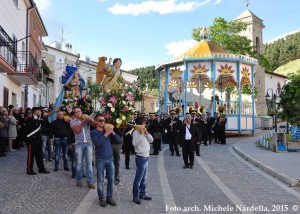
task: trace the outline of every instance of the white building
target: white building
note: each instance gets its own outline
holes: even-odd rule
[[[38,10],[33,0],[22,0],[18,1],[2,1],[0,9],[0,45],[1,43],[0,52],[0,95],[0,105],[6,107],[11,104],[17,107],[32,107],[37,105],[41,105],[42,90],[41,86],[47,84],[47,79],[43,78],[44,74],[41,68],[42,60],[41,56],[42,48],[42,38],[48,35]]]
[[[266,83],[265,95],[268,93],[271,97],[273,92],[277,97],[281,94],[282,87],[286,84],[286,82],[288,79],[288,77],[284,75],[272,72],[267,72],[266,70],[265,75],[265,85]]]

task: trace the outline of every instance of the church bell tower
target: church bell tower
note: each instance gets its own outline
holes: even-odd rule
[[[245,31],[241,33],[241,35],[246,36],[251,42],[251,44],[253,48],[253,50],[256,50],[260,55],[263,51],[263,35],[262,31],[265,26],[263,24],[263,20],[259,18],[252,12],[248,9],[247,9],[234,20],[236,20],[241,21],[247,24],[247,28]],[[257,93],[256,98],[255,105],[256,115],[266,115],[267,113],[267,107],[265,95],[265,72],[263,67],[258,64],[255,67],[255,86],[257,90],[258,94]]]

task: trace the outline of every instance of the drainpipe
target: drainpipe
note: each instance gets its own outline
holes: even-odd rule
[[[29,11],[37,6],[36,5],[32,0],[31,2],[32,6],[28,8],[27,7],[26,16],[26,38],[27,36],[26,41],[26,48],[25,52],[26,50],[25,66],[28,67],[28,47],[29,31],[29,20],[28,15],[29,17]],[[28,106],[28,86],[26,83],[25,88],[25,89],[24,93],[25,91],[24,104],[25,106],[23,107],[27,108]]]

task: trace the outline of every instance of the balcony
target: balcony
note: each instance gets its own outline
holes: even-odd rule
[[[8,35],[0,25],[0,72],[7,73],[8,76],[16,82],[21,85],[37,85],[39,80],[42,81],[42,71],[35,59],[30,52],[22,51],[17,52],[17,41],[13,41]],[[27,63],[26,61],[27,58]]]
[[[0,72],[8,73],[10,72],[14,72],[14,69],[15,71],[17,65],[16,46],[12,39],[11,39],[1,26],[0,27]]]

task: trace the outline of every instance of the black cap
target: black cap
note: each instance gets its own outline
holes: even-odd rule
[[[161,115],[162,114],[156,113],[155,114],[156,117]]]
[[[148,115],[143,115],[144,118],[148,118]]]
[[[149,112],[149,116],[157,114],[155,112],[151,112],[150,114]]]
[[[196,114],[197,113],[196,110],[192,110],[191,112],[190,110],[190,114]]]

